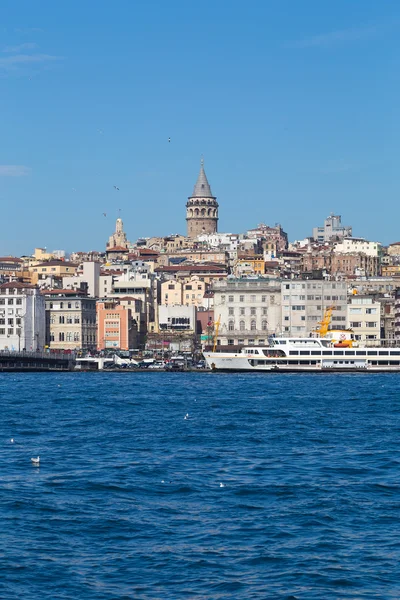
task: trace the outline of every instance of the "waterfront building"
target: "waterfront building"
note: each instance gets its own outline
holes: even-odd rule
[[[312,236],[315,241],[322,243],[331,241],[339,238],[350,237],[352,236],[352,227],[342,225],[340,215],[334,215],[332,212],[331,215],[325,219],[323,227],[317,227],[313,228],[313,234]]]
[[[102,301],[97,303],[97,350],[110,349],[115,349],[126,350],[139,348],[143,346],[143,341],[139,339],[139,335],[141,307],[141,301],[134,298],[127,297],[120,301],[112,300]]]
[[[25,350],[30,351],[43,350],[45,342],[45,302],[37,287],[19,282],[8,282],[0,285],[0,350],[7,350],[20,351]]]
[[[196,327],[197,321],[196,317],[197,311],[195,306],[177,305],[159,305],[159,326],[160,332],[175,332],[196,333]]]
[[[186,206],[187,236],[191,238],[195,238],[202,234],[212,234],[217,232],[218,226],[218,204],[215,196],[213,195],[204,170],[204,162],[202,158],[199,175],[192,194],[188,199]]]
[[[269,279],[260,277],[244,278],[238,279],[230,277],[223,281],[213,283],[214,299],[214,312],[215,320],[220,322],[218,333],[217,344],[235,346],[241,345],[262,344],[266,343],[269,335],[280,335],[282,331],[281,322],[281,288],[279,279]]]
[[[353,330],[355,339],[363,344],[374,342],[381,339],[381,308],[380,303],[376,301],[373,297],[355,295],[350,298],[350,302],[347,306],[347,327]]]
[[[343,281],[309,280],[283,281],[281,285],[282,295],[282,331],[284,336],[308,337],[311,332],[317,328],[319,323],[323,319],[326,308],[333,306],[330,328],[342,328],[346,327],[347,309],[347,284]]]
[[[96,299],[88,297],[82,293],[77,292],[73,290],[46,290],[45,294],[46,306],[46,344],[52,349],[76,350],[80,349],[87,350],[95,350],[97,345],[96,306]]]

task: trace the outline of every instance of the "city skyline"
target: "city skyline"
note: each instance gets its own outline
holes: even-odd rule
[[[398,149],[396,68],[400,9],[393,3],[364,2],[362,8],[340,1],[332,9],[311,1],[306,14],[299,5],[255,2],[245,13],[241,2],[231,2],[229,12],[205,0],[200,11],[177,0],[166,6],[155,1],[136,7],[122,0],[117,11],[110,12],[108,3],[99,3],[97,14],[73,1],[66,7],[32,6],[27,2],[5,2],[0,42],[0,81],[2,113],[0,163],[0,197],[3,219],[0,254],[27,254],[36,246],[74,250],[103,249],[120,211],[129,239],[186,232],[185,206],[197,177],[200,158],[204,154],[207,177],[219,204],[220,232],[241,232],[262,223],[281,223],[291,240],[304,238],[333,211],[353,226],[354,235],[388,244],[397,241],[398,197],[400,190],[395,174]]]

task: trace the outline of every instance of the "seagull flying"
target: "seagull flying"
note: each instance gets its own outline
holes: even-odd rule
[[[171,142],[171,138],[169,136],[168,140],[169,144]]]
[[[119,191],[119,187],[115,185],[113,186],[115,190]]]
[[[33,465],[37,465],[37,467],[40,463],[40,458],[39,456],[36,458],[31,458],[31,461]]]
[[[103,213],[103,216],[106,217],[108,215],[105,213]]]

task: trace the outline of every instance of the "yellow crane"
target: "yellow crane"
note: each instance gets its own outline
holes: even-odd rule
[[[335,308],[334,306],[330,306],[325,309],[323,319],[317,324],[320,326],[315,329],[315,332],[319,334],[320,337],[324,337],[328,331],[330,323],[331,323],[332,313]]]
[[[218,319],[215,323],[214,342],[212,351],[215,352],[216,350],[218,334],[219,330],[220,322],[220,314],[218,318]]]

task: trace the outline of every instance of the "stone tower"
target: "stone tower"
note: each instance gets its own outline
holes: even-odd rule
[[[204,170],[204,161],[201,159],[200,171],[192,196],[188,198],[186,205],[187,235],[189,237],[194,238],[202,234],[211,234],[217,232],[218,220],[218,203],[213,195]]]
[[[115,233],[111,235],[107,244],[107,248],[111,249],[116,247],[123,248],[128,248],[128,243],[127,239],[126,234],[123,229],[123,222],[121,218],[116,219],[116,226]]]

